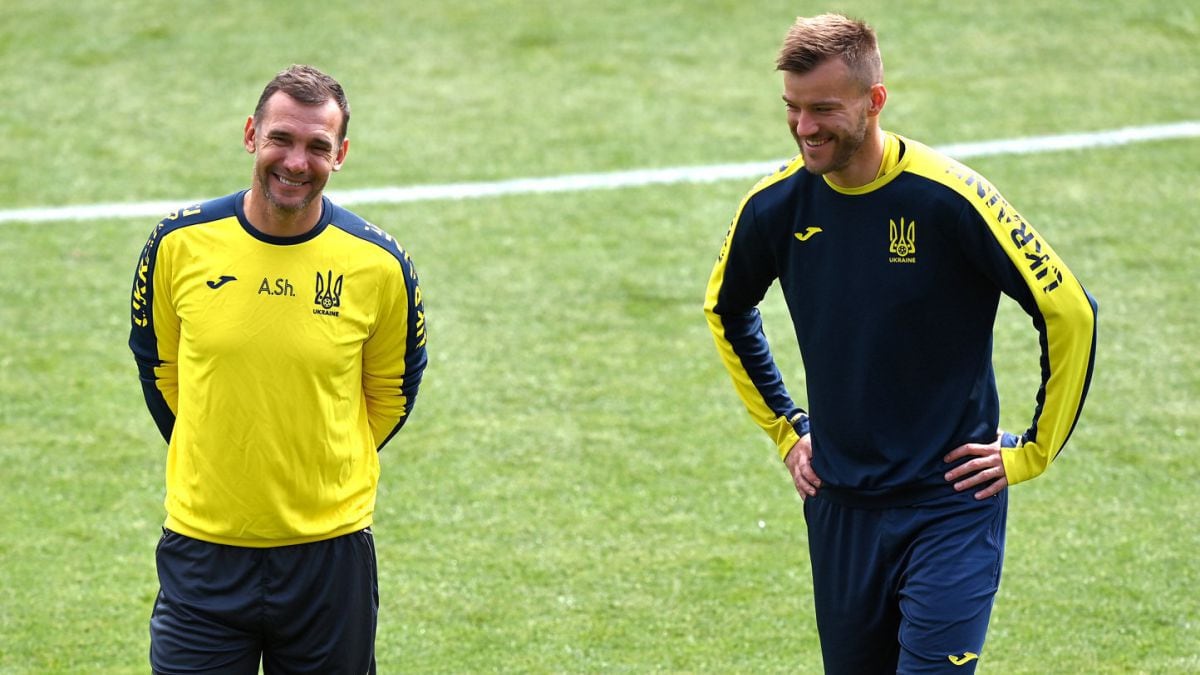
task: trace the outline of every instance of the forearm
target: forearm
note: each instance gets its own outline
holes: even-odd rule
[[[1038,408],[1031,427],[1018,440],[1016,447],[1003,450],[1004,467],[1011,485],[1039,476],[1063,449],[1075,427],[1082,410],[1089,387],[1095,358],[1097,304],[1073,278],[1072,283],[1061,288],[1064,292],[1054,305],[1043,311],[1042,344],[1043,384],[1038,396]]]
[[[735,390],[751,417],[771,438],[783,458],[807,430],[808,419],[790,397],[774,361],[762,329],[761,318],[756,310],[732,317],[719,315],[710,309],[707,313],[709,325],[719,354],[733,381]]]

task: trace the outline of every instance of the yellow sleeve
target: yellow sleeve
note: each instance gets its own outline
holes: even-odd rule
[[[401,265],[388,276],[380,302],[380,313],[374,329],[363,345],[363,387],[370,428],[379,449],[403,426],[411,412],[427,362],[425,318],[419,283],[410,259],[406,254],[400,259]]]

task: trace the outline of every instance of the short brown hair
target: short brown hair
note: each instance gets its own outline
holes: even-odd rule
[[[777,70],[802,74],[812,70],[828,59],[834,57],[840,57],[865,90],[883,79],[882,62],[874,29],[865,23],[839,14],[823,14],[815,17],[799,17],[788,31],[777,60]]]
[[[254,112],[254,122],[256,126],[260,123],[267,102],[276,92],[282,92],[304,105],[316,106],[331,100],[335,101],[342,113],[342,121],[339,133],[339,143],[346,138],[350,116],[350,108],[344,90],[336,80],[314,67],[306,65],[293,65],[279,73],[267,84],[259,99]]]

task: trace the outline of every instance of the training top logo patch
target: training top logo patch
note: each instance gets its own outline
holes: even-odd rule
[[[343,285],[344,275],[338,275],[335,280],[333,271],[329,270],[326,275],[316,272],[315,297],[314,303],[320,307],[313,310],[314,314],[338,317],[340,313],[333,308],[339,307]]]
[[[904,218],[901,218],[898,225],[895,220],[889,220],[889,253],[892,254],[888,262],[897,263],[916,263],[915,228],[916,224],[914,220],[906,223]]]

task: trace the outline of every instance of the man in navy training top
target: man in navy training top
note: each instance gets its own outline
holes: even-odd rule
[[[1091,378],[1096,335],[1096,304],[1043,237],[980,174],[910,139],[880,129],[879,118],[888,96],[876,36],[869,26],[836,14],[796,20],[779,54],[788,124],[801,154],[751,189],[738,208],[709,281],[704,309],[720,355],[747,410],[775,443],[804,502],[818,630],[827,673],[973,672],[980,656],[1002,565],[1008,486],[1040,475],[1062,449],[1078,420]],[[1041,382],[1031,426],[1020,435],[999,431],[999,402],[991,356],[993,326],[1001,292],[1015,300],[1034,321],[1041,350]],[[807,410],[793,403],[771,354],[756,307],[778,280],[792,320],[807,379]]]

